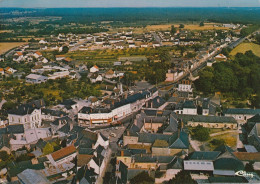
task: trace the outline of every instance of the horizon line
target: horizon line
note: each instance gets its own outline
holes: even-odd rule
[[[162,6],[155,6],[139,7],[131,7],[123,6],[121,7],[0,7],[0,9],[7,8],[11,8],[28,9],[49,9],[58,8],[56,9],[63,8],[82,8],[80,9],[89,8],[104,8],[108,9],[113,8],[260,8],[260,6],[245,7],[235,6],[206,6],[208,7],[203,6],[199,7],[185,6],[168,6],[170,7]]]

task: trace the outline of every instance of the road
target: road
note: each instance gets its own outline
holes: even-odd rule
[[[152,34],[155,40],[160,43],[160,46],[162,46],[162,42],[160,37],[154,32]]]

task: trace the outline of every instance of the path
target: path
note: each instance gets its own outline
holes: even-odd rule
[[[212,137],[224,134],[229,133],[238,133],[238,130],[231,130],[227,131],[219,132],[211,134],[210,133],[210,137]]]
[[[196,151],[200,151],[200,149],[201,143],[199,141],[193,140],[192,141],[191,136],[189,136],[189,141],[192,148]]]

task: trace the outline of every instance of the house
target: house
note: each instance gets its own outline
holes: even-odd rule
[[[61,61],[65,59],[67,57],[64,55],[56,55],[56,61]]]
[[[185,92],[192,92],[192,85],[191,87],[192,83],[191,82],[187,80],[183,80],[181,84],[178,84],[178,91]]]
[[[43,173],[39,171],[31,169],[27,169],[17,175],[19,182],[23,184],[36,184],[34,183],[43,184],[51,184],[51,183]]]
[[[241,121],[245,121],[260,113],[260,109],[248,109],[234,108],[230,108],[223,111],[224,116],[234,117],[236,120]]]
[[[29,105],[22,105],[17,108],[13,109],[8,112],[8,120],[10,125],[17,124],[22,124],[26,130],[27,129],[36,127],[40,127],[42,122],[41,113],[41,109],[36,108]]]
[[[178,103],[174,111],[177,114],[182,114],[193,115],[197,115],[197,108],[194,102],[190,100],[186,100],[183,102]]]
[[[188,160],[184,160],[184,170],[195,171],[214,171],[214,162],[221,153],[220,151],[196,151],[192,153],[189,155]]]
[[[67,115],[68,114],[64,112],[59,110],[44,109],[43,108],[41,112],[42,114],[41,113],[42,120],[51,121],[53,121],[57,119]]]
[[[105,73],[105,78],[110,79],[115,77],[115,72],[111,69],[109,70]]]
[[[47,128],[36,128],[32,129],[25,129],[23,134],[19,135],[21,136],[16,136],[10,139],[10,146],[12,150],[16,150],[25,146],[28,147],[29,147],[30,144],[35,144],[40,139],[44,139],[50,137],[51,137],[51,133],[49,129]],[[19,126],[17,125],[11,125],[14,126]],[[19,125],[22,126],[24,125]]]
[[[40,57],[42,57],[42,53],[38,51],[36,52],[35,52],[33,56],[37,59]]]
[[[3,77],[4,73],[5,73],[3,68],[0,68],[0,73]]]
[[[76,156],[77,155],[76,150],[76,148],[72,145],[70,146],[68,146],[59,150],[48,155],[47,156],[48,159],[52,165],[57,166],[64,163],[72,161]]]
[[[37,84],[45,82],[48,80],[48,77],[43,76],[41,75],[33,74],[29,74],[29,75],[25,77],[26,82],[29,83]]]
[[[10,67],[6,67],[5,70],[6,73],[9,74],[13,74],[18,71]]]
[[[99,67],[96,65],[94,65],[94,66],[90,68],[90,72],[93,73],[98,72],[99,71]]]
[[[94,73],[92,73],[90,77],[91,84],[92,83],[101,82],[103,79],[101,75],[96,72]]]
[[[233,129],[237,129],[238,127],[237,121],[232,117],[228,117],[212,116],[194,115],[180,115],[182,114],[176,116],[180,119],[186,124],[189,126],[194,127],[200,125],[207,128],[224,128]]]
[[[227,59],[227,57],[226,56],[222,54],[217,54],[219,55],[215,56],[215,60],[218,61],[226,61]]]

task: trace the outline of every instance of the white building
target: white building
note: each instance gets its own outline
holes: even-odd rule
[[[8,120],[10,125],[19,124],[25,125],[23,126],[25,127],[23,128],[28,129],[36,127],[40,127],[42,122],[41,113],[41,109],[33,108],[34,107],[23,105],[25,106],[21,106],[8,112]]]
[[[90,72],[93,73],[98,72],[99,71],[99,67],[95,65],[94,66],[90,68]]]
[[[40,83],[46,82],[48,78],[44,76],[35,74],[29,74],[29,75],[25,77],[27,83],[39,84]]]
[[[178,87],[178,91],[183,92],[192,92],[192,88],[191,83],[187,80],[186,80],[181,83],[183,84],[179,84]]]

